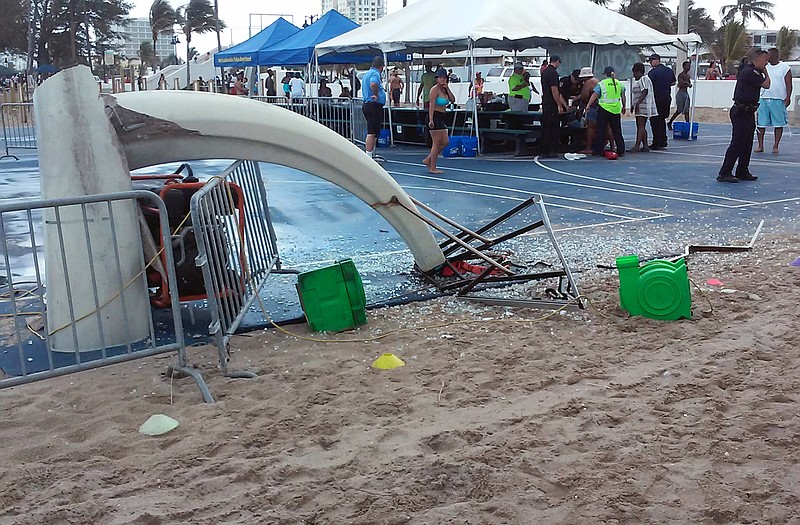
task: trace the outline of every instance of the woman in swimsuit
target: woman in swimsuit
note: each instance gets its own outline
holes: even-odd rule
[[[442,152],[449,142],[449,139],[444,117],[446,106],[455,102],[455,96],[448,86],[448,75],[445,69],[441,68],[435,72],[436,83],[430,90],[429,122],[428,124],[433,142],[430,153],[423,161],[430,173],[439,174],[444,173],[436,167],[437,156]]]

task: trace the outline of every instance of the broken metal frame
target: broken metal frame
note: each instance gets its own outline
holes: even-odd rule
[[[454,234],[432,219],[394,199],[392,203],[402,207],[428,224],[447,238],[439,244],[447,259],[445,265],[458,279],[444,282],[432,273],[422,273],[423,277],[443,292],[455,292],[456,296],[493,305],[535,308],[584,308],[576,282],[554,234],[542,197],[538,195],[526,200],[476,230],[470,229],[448,218],[412,197],[413,203],[420,209],[458,231]],[[544,228],[563,269],[532,273],[516,273],[504,258],[488,250],[503,242],[540,228]],[[558,278],[558,288],[549,288],[545,291],[552,299],[512,299],[467,294],[482,286],[481,290],[490,287],[494,288],[513,283]],[[540,219],[508,233],[492,238],[484,235],[532,205],[538,208]],[[460,271],[455,263],[469,260],[478,260],[489,264],[474,278]]]
[[[724,253],[738,253],[752,250],[758,237],[762,230],[765,223],[763,218],[759,223],[755,231],[748,244],[744,245],[686,245],[683,253],[681,254],[664,257],[655,257],[639,261],[643,263],[649,262],[655,260],[665,260],[671,262],[675,262],[681,259],[686,259],[691,255],[704,252],[707,253],[719,252]],[[602,265],[598,264],[597,267],[604,269],[617,269],[616,265]]]

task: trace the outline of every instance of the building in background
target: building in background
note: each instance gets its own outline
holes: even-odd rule
[[[116,28],[120,35],[120,39],[115,43],[119,53],[128,59],[138,57],[140,44],[143,42],[148,42],[152,44],[152,35],[149,18],[131,18],[127,25]],[[159,59],[163,60],[169,56],[175,53],[175,46],[172,41],[173,36],[173,32],[160,32],[155,52]]]
[[[386,15],[387,13],[387,0],[322,0],[321,7],[322,5],[321,13],[323,14],[332,9],[336,10],[360,25],[364,25]]]
[[[777,43],[778,30],[758,29],[747,29],[747,33],[750,41],[750,45],[757,48],[766,49],[775,47]],[[794,59],[800,55],[800,40],[799,38],[792,54],[792,59]]]

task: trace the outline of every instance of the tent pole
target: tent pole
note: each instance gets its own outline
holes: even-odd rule
[[[692,141],[692,130],[694,122],[694,116],[696,104],[696,98],[698,77],[699,61],[699,43],[695,43],[695,51],[696,59],[694,60],[693,67],[694,71],[693,74],[694,80],[692,84],[692,91],[690,112],[689,127],[687,140]]]
[[[392,114],[392,107],[389,98],[391,94],[387,93],[387,103],[386,107],[388,108],[389,120],[390,142],[390,146],[394,146],[394,134]],[[385,76],[385,80],[388,84],[389,73],[388,68],[388,61],[386,52],[382,51],[383,60],[385,65],[384,70]]]
[[[314,100],[316,119],[319,124],[320,115],[319,86],[319,72],[318,55],[316,47],[314,51],[313,64],[314,72],[316,76],[316,97],[315,95]]]
[[[479,134],[478,121],[478,101],[476,96],[473,100],[473,130],[474,130],[477,143],[478,154],[482,155],[481,142]],[[474,85],[475,79],[475,71],[474,48],[472,40],[470,38],[469,45],[470,75],[470,82],[473,86],[473,91],[477,93]]]
[[[591,67],[593,73],[595,71],[596,53],[596,45],[594,44],[592,45],[591,58]]]

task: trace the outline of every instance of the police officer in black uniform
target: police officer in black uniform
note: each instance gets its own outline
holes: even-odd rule
[[[755,181],[758,177],[751,174],[749,170],[749,165],[753,144],[753,138],[756,127],[756,114],[759,104],[760,88],[770,88],[770,78],[766,71],[766,65],[768,61],[768,51],[759,49],[754,51],[750,63],[741,68],[738,74],[733,98],[734,102],[729,114],[732,124],[732,139],[725,155],[724,161],[716,180],[720,182],[731,183],[737,183],[741,181]],[[734,166],[738,159],[738,164],[734,173]]]

